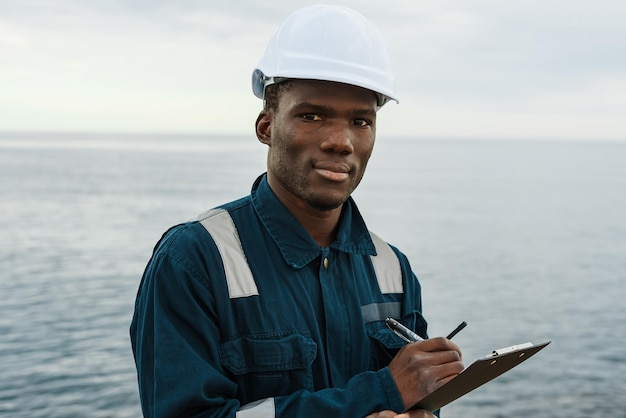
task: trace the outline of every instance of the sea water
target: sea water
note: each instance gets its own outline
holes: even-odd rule
[[[431,336],[448,334],[462,320],[470,325],[453,339],[463,350],[466,365],[496,348],[529,341],[553,343],[524,364],[444,408],[442,416],[450,418],[548,417],[583,418],[594,416],[626,417],[626,142],[416,139],[379,137],[364,180],[354,196],[370,228],[406,253],[422,283],[425,315],[429,320]],[[136,417],[141,415],[128,329],[139,279],[157,240],[168,227],[192,218],[204,210],[247,194],[255,177],[265,170],[265,148],[252,137],[3,133],[0,142],[0,417]]]

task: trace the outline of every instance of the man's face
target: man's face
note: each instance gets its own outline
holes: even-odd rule
[[[340,207],[355,189],[363,176],[375,142],[376,99],[375,94],[367,89],[339,83],[311,80],[292,80],[290,86],[281,93],[277,109],[263,111],[257,124],[257,137],[269,146],[268,159],[268,180],[273,190],[283,202],[288,202],[302,208],[326,211]]]

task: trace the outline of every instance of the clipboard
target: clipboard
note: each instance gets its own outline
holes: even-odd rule
[[[459,398],[517,366],[547,346],[552,341],[548,341],[540,344],[525,343],[493,351],[490,355],[475,361],[458,375],[407,409],[407,410],[422,409],[431,411],[435,411],[453,401]]]

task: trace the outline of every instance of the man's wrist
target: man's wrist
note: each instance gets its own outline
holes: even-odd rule
[[[384,367],[377,372],[378,377],[382,388],[387,398],[389,405],[389,409],[400,412],[405,409],[404,402],[392,376],[391,372],[388,367]]]

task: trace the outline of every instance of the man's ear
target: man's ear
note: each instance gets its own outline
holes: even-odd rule
[[[272,118],[272,114],[271,110],[262,110],[259,115],[257,119],[255,124],[256,134],[259,141],[267,145],[271,145],[271,134]]]

